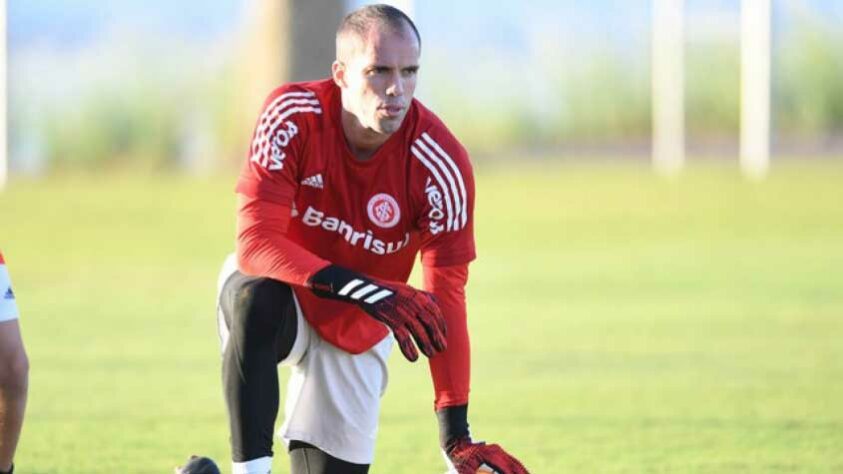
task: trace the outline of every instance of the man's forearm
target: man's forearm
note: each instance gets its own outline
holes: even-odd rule
[[[468,265],[459,265],[447,267],[424,267],[424,288],[434,294],[445,318],[447,326],[447,349],[429,360],[429,364],[435,392],[435,408],[440,409],[450,406],[464,405],[468,403],[470,384],[470,343],[466,315],[465,285],[468,277]]]
[[[290,207],[284,206],[257,199],[240,196],[237,223],[236,255],[239,269],[247,274],[272,278],[287,283],[300,286],[306,286],[308,279],[315,273],[331,263],[325,260],[287,239],[286,233],[290,218]]]

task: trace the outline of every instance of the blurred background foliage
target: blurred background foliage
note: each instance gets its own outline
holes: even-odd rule
[[[820,24],[805,25],[792,33],[792,37],[782,45],[777,68],[778,72],[774,95],[778,109],[776,116],[779,130],[800,134],[820,134],[828,136],[840,132],[843,127],[843,35],[839,29],[835,30]]]
[[[50,170],[127,168],[140,171],[185,170],[196,174],[241,162],[257,109],[242,98],[245,90],[255,87],[248,74],[255,61],[254,43],[245,40],[255,29],[253,2],[225,2],[207,17],[188,20],[200,4],[191,1],[167,14],[189,18],[178,21],[138,17],[144,6],[135,2],[103,12],[91,2],[80,2],[100,16],[86,19],[84,12],[54,20],[76,26],[31,23],[39,3],[10,1],[9,115],[12,173],[40,174]],[[437,111],[480,161],[489,155],[552,154],[556,156],[646,155],[649,151],[650,113],[649,10],[605,0],[591,8],[540,2],[530,7],[509,6],[496,13],[476,13],[472,23],[461,26],[443,2],[417,2],[414,14],[425,37],[419,97]],[[843,128],[843,33],[834,1],[774,0],[773,114],[774,154],[839,153]],[[736,150],[739,118],[739,2],[688,1],[686,9],[686,120],[691,153]],[[477,28],[460,38],[461,28]],[[618,18],[607,19],[606,8]],[[40,28],[53,34],[32,32]]]

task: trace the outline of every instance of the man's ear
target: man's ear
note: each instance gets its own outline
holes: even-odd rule
[[[346,76],[345,78],[346,70],[346,65],[342,62],[337,60],[332,63],[332,77],[335,84],[341,88],[347,87]]]

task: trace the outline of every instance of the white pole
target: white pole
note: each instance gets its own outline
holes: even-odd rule
[[[762,179],[767,173],[769,166],[770,142],[770,80],[771,42],[770,38],[771,10],[770,0],[742,0],[741,25],[741,125],[740,160],[742,170],[747,177],[754,179]]]
[[[6,0],[0,0],[0,192],[5,188],[8,178],[7,122],[7,43],[6,39],[7,33],[7,4]]]
[[[653,165],[657,172],[667,175],[674,175],[680,171],[685,162],[684,111],[684,10],[683,0],[652,0],[652,113],[653,117],[652,132]]]

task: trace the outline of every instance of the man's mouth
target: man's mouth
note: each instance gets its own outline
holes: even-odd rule
[[[404,106],[394,105],[386,105],[379,107],[387,116],[391,117],[395,117],[400,116],[401,112],[404,110]]]

